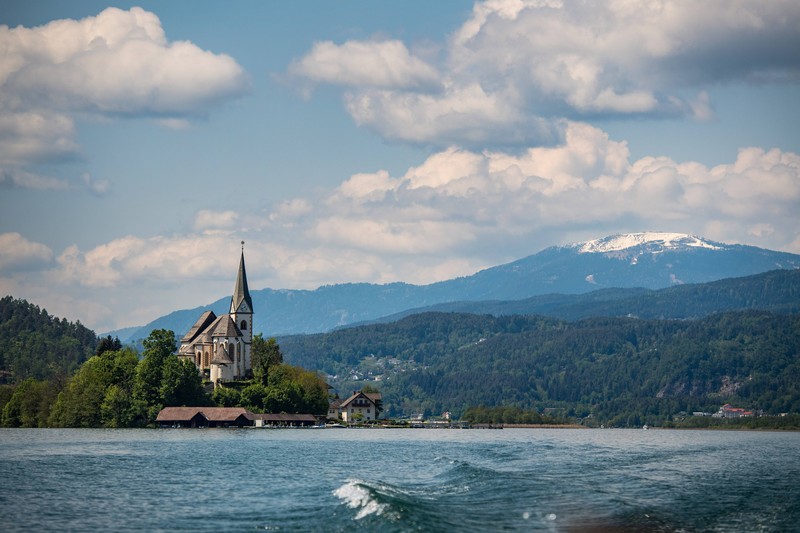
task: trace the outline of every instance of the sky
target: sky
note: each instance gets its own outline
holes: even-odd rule
[[[110,2],[33,0],[0,4],[0,293],[23,298],[57,316],[79,321],[99,332],[144,324],[171,311],[206,305],[231,293],[243,245],[250,289],[313,289],[322,285],[353,282],[425,284],[464,275],[531,255],[547,247],[629,232],[662,231],[686,233],[716,240],[800,254],[800,2],[789,0],[628,1],[588,2],[529,0],[371,2],[367,1]]]

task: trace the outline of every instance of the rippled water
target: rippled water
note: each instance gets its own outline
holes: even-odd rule
[[[130,531],[139,530],[232,531],[594,531],[800,531],[800,433],[753,432],[531,429],[477,430],[304,429],[300,430],[12,430],[0,430],[0,530]]]

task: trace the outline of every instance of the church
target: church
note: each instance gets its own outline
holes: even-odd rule
[[[247,283],[243,250],[244,242],[242,242],[242,251],[235,285],[231,301],[229,313],[219,316],[210,310],[204,312],[181,340],[177,355],[183,359],[187,359],[193,362],[206,380],[213,382],[215,386],[221,382],[248,379],[251,375],[251,349],[253,337],[253,306]]]

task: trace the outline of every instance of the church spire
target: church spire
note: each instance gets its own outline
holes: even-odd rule
[[[232,315],[238,312],[253,313],[253,306],[248,287],[246,275],[243,249],[244,245],[244,241],[242,241],[242,250],[238,272],[235,286],[231,301],[230,312]],[[246,309],[241,309],[243,302],[246,304]]]

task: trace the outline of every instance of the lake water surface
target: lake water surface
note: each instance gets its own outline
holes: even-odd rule
[[[800,531],[800,433],[643,430],[509,429],[499,430],[308,429],[286,430],[247,429],[165,430],[43,430],[1,429],[0,434],[0,529],[7,531],[360,531],[734,531]]]

